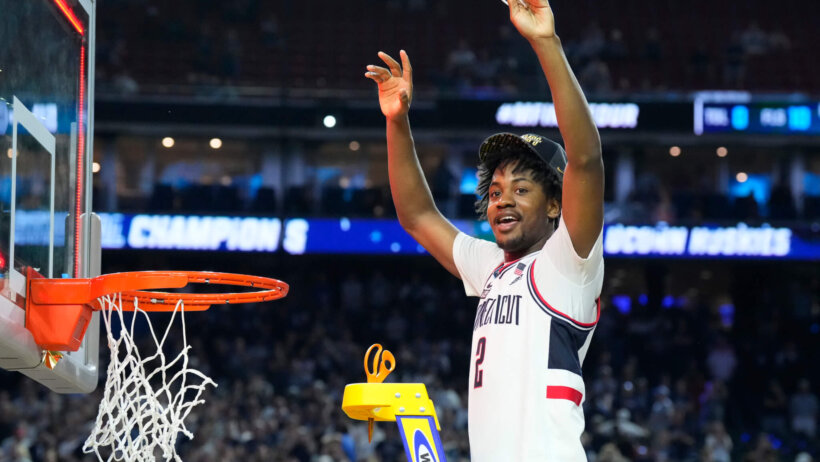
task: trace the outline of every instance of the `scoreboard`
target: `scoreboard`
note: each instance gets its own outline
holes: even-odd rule
[[[820,102],[780,103],[746,102],[747,103],[709,102],[694,105],[694,132],[698,135],[712,133],[725,134],[729,133],[799,135],[820,135]]]

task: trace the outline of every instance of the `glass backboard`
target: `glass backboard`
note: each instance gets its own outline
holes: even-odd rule
[[[0,0],[0,144],[0,368],[19,371],[59,392],[89,392],[97,386],[99,320],[93,320],[80,351],[66,354],[52,371],[42,364],[43,355],[25,328],[26,273],[31,267],[44,277],[56,278],[93,276],[99,274],[99,244],[92,244],[94,237],[99,235],[99,224],[91,214],[90,159],[93,125],[94,0]]]

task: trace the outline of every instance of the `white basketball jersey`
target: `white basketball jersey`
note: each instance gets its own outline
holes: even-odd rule
[[[480,297],[473,330],[469,387],[469,437],[473,462],[530,461],[578,461],[587,459],[580,440],[584,427],[583,403],[585,391],[581,367],[600,313],[599,299],[603,280],[603,248],[600,234],[588,258],[580,258],[575,251],[562,221],[542,250],[511,262],[503,262],[503,251],[493,243],[459,233],[454,244],[454,259],[463,281],[467,295]]]

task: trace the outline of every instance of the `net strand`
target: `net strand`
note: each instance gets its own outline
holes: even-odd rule
[[[126,322],[122,307],[122,295],[117,294],[100,297],[101,315],[105,326],[110,354],[106,384],[96,420],[90,435],[83,445],[83,452],[96,454],[98,460],[117,461],[137,461],[150,460],[181,461],[176,451],[176,442],[181,434],[192,440],[194,435],[183,422],[195,407],[205,402],[201,397],[208,386],[217,386],[215,382],[199,370],[189,367],[188,353],[191,348],[187,341],[184,307],[181,300],[177,303],[162,337],[158,339],[148,314],[139,308],[137,299],[133,299],[134,309],[130,322]],[[135,341],[136,318],[144,318],[157,351],[143,358]],[[163,349],[179,313],[182,332],[182,350],[168,362]],[[112,319],[119,319],[118,336],[112,330]],[[100,450],[109,454],[106,458]],[[161,382],[155,387],[153,382]]]

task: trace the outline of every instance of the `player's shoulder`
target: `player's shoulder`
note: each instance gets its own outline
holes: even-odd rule
[[[504,255],[502,250],[493,242],[471,236],[463,232],[459,232],[454,241],[454,253],[467,254],[472,258],[481,257],[482,262],[497,263],[503,262]]]
[[[453,246],[453,259],[459,273],[467,288],[468,295],[477,295],[481,292],[481,288],[497,266],[504,261],[503,251],[494,243],[481,239],[475,238],[461,232],[455,238]]]
[[[545,244],[537,259],[540,263],[538,272],[554,271],[575,284],[585,285],[602,276],[604,263],[603,258],[603,229],[588,255],[579,256],[574,247],[570,236],[561,219],[558,227]]]

